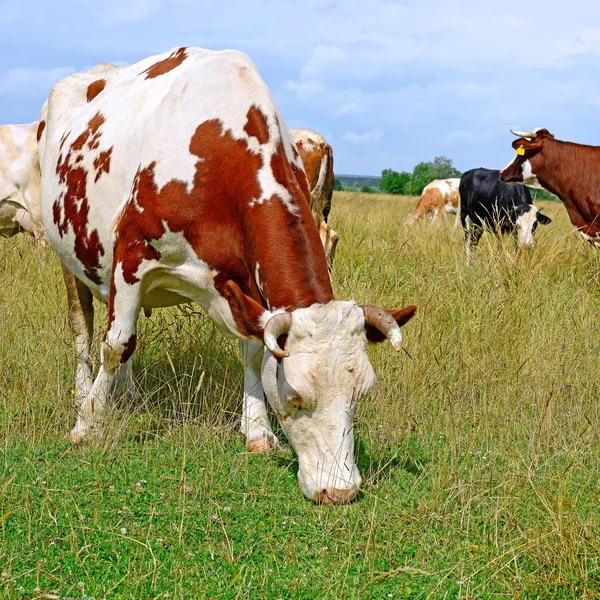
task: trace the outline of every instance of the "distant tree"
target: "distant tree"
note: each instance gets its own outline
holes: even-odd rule
[[[336,178],[335,176],[333,189],[336,191],[342,191],[343,189],[343,185],[341,181],[337,176]]]
[[[452,159],[443,156],[439,156],[434,158],[434,159],[430,164],[433,171],[437,179],[456,178],[461,176],[461,172],[456,169],[453,165]]]
[[[367,194],[377,193],[379,190],[376,188],[372,187],[368,185],[363,185],[360,191],[363,193],[369,193]]]
[[[391,169],[383,169],[379,187],[383,190],[393,194],[406,194],[406,187],[410,180],[410,174],[406,172],[397,172]]]
[[[436,157],[430,162],[421,162],[415,166],[411,175],[410,180],[406,187],[406,193],[412,195],[420,195],[424,187],[434,180],[438,179],[442,179],[460,177],[461,173],[452,165],[452,159],[442,156]]]

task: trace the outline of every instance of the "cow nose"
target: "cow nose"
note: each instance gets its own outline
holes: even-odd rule
[[[332,488],[323,489],[322,491],[316,492],[314,500],[317,504],[346,504],[352,501],[358,493],[359,487],[343,490]]]

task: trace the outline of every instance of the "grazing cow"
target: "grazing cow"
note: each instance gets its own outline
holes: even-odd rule
[[[413,224],[419,219],[427,217],[434,222],[438,216],[448,214],[458,214],[459,208],[459,188],[460,178],[445,179],[435,180],[428,184],[423,190],[414,212],[406,217],[406,224]]]
[[[600,181],[600,147],[578,144],[555,139],[553,134],[544,128],[529,132],[510,131],[520,138],[511,143],[517,152],[517,157],[499,174],[503,182],[510,183],[523,183],[529,186],[550,191],[559,197],[564,204],[572,223],[579,231],[582,237],[596,247],[600,247],[600,198],[598,192]]]
[[[327,263],[330,269],[333,263],[338,237],[337,233],[329,226],[327,222],[332,200],[334,182],[333,159],[333,152],[331,147],[322,136],[313,131],[305,129],[290,130],[301,158],[307,176],[310,193],[310,204],[312,213],[319,230],[321,241],[325,251]]]
[[[41,219],[40,200],[40,174],[36,138],[38,131],[38,122],[29,124],[0,126],[0,235],[4,237],[10,237],[22,231],[29,232],[38,240],[44,240],[44,232]]]
[[[400,326],[414,316],[414,305],[394,312],[334,299],[324,254],[310,209],[307,181],[295,144],[269,91],[250,59],[240,52],[180,48],[104,74],[77,74],[63,79],[52,88],[47,106],[45,133],[40,142],[42,174],[42,217],[50,242],[64,262],[95,296],[108,303],[108,322],[101,348],[101,365],[71,433],[74,443],[101,430],[107,416],[108,394],[120,365],[128,362],[136,347],[136,321],[140,309],[197,301],[224,335],[240,338],[245,374],[241,428],[250,451],[265,452],[277,443],[269,422],[263,392],[299,459],[298,484],[307,498],[324,503],[348,503],[358,492],[361,480],[354,458],[353,417],[357,402],[374,384],[375,376],[366,352],[367,342],[389,340],[397,351],[401,344]]]
[[[472,246],[476,246],[485,228],[489,228],[500,234],[512,233],[516,235],[518,246],[533,247],[533,235],[538,223],[547,224],[551,222],[550,218],[542,214],[537,206],[532,204],[530,190],[524,186],[511,186],[502,182],[499,177],[499,171],[482,168],[478,168],[466,172],[462,175],[459,188],[461,201],[460,206],[461,223],[463,227],[468,255]]]

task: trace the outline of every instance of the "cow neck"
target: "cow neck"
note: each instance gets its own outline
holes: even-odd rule
[[[532,164],[535,175],[542,186],[559,197],[565,205],[572,223],[588,235],[596,235],[600,230],[600,198],[597,185],[598,175],[600,171],[600,147],[590,146],[556,140],[550,143],[546,142],[543,153],[545,161],[537,168]]]
[[[316,303],[326,303],[334,299],[323,248],[307,201],[302,198],[292,206],[296,207],[295,215],[278,197],[273,197],[269,200],[261,204],[248,207],[245,222],[246,243],[249,257],[248,266],[253,268],[252,276],[267,307],[271,309],[283,308],[290,310],[306,307]]]

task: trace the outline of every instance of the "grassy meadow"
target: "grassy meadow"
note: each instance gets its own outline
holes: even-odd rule
[[[191,307],[157,310],[150,319],[141,317],[134,367],[141,396],[134,404],[114,406],[105,439],[73,448],[67,438],[75,419],[72,392],[75,365],[58,262],[51,252],[32,247],[24,236],[0,241],[0,598],[226,598],[311,599],[464,598],[600,598],[600,257],[600,253],[579,239],[560,203],[540,203],[554,222],[537,230],[535,249],[516,254],[512,238],[500,243],[486,233],[467,267],[461,233],[452,229],[454,216],[442,223],[403,224],[416,198],[336,192],[330,222],[340,237],[332,278],[337,298],[394,308],[416,303],[420,311],[404,329],[405,351],[396,355],[387,343],[369,350],[379,380],[371,395],[358,406],[355,433],[364,489],[357,501],[345,507],[316,506],[304,499],[296,482],[296,462],[280,431],[282,450],[272,455],[250,455],[238,430],[243,375],[236,343],[219,335],[208,319]],[[106,322],[106,310],[97,304],[96,332],[99,340]]]

